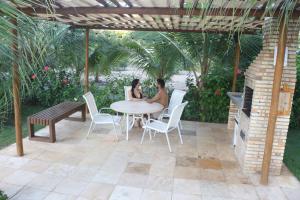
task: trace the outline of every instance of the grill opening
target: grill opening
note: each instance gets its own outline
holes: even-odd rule
[[[250,117],[252,104],[253,93],[253,89],[247,86],[245,88],[244,102],[243,109],[242,109],[245,114],[249,117]]]

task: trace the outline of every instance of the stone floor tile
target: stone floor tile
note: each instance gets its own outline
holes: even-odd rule
[[[173,178],[164,177],[154,176],[149,176],[148,179],[146,186],[147,189],[155,190],[166,191],[172,191],[173,187]]]
[[[281,189],[284,193],[288,200],[299,200],[300,198],[300,188],[281,188]]]
[[[200,182],[198,180],[182,179],[176,179],[175,177],[174,181],[173,190],[174,193],[191,194],[201,194]]]
[[[208,169],[221,170],[222,168],[221,161],[219,159],[215,158],[207,158],[205,159],[198,159],[197,162],[197,166],[204,169]]]
[[[118,182],[118,185],[129,186],[135,187],[139,187],[144,188],[146,185],[148,180],[148,176],[147,175],[143,175],[128,173],[123,173],[120,178]]]
[[[256,189],[258,195],[261,200],[287,200],[286,196],[285,195],[282,190],[278,187],[274,187],[268,186],[269,187],[264,186],[260,185],[262,186],[257,186]]]
[[[17,194],[24,186],[10,184],[6,183],[0,182],[0,190],[1,190],[10,198]]]
[[[74,166],[63,164],[57,163],[53,163],[55,164],[50,165],[48,169],[44,172],[47,174],[57,176],[67,177],[75,168]]]
[[[68,195],[72,195],[76,196],[80,194],[85,188],[88,184],[87,182],[83,182],[75,180],[70,179],[66,179],[64,180],[58,184],[54,190],[54,192],[60,193]]]
[[[41,200],[43,199],[47,196],[49,192],[43,190],[39,190],[35,188],[28,187],[24,187],[21,191],[12,198],[12,200]]]
[[[259,198],[256,191],[254,186],[250,185],[242,184],[228,184],[229,192],[230,190],[230,195],[234,198],[238,199],[251,200],[259,200]]]
[[[78,167],[74,168],[71,172],[68,177],[72,179],[82,181],[86,181],[88,182],[92,180],[95,176],[99,170],[93,169],[95,168],[81,167]]]
[[[137,152],[139,153],[134,153],[132,157],[129,160],[129,162],[143,163],[147,164],[151,164],[154,158],[154,157],[153,153],[149,153]]]
[[[174,174],[174,178],[187,179],[201,179],[201,173],[199,168],[187,167],[175,167]]]
[[[198,184],[200,188],[200,193],[205,196],[218,197],[228,198],[232,198],[232,197],[229,190],[228,186],[226,183],[218,182],[213,182],[204,180],[200,180]]]
[[[108,200],[111,195],[111,194],[113,191],[115,186],[110,184],[100,183],[89,183],[87,186],[80,195],[80,196],[88,199],[107,200]]]
[[[195,167],[193,168],[197,167],[197,158],[189,157],[176,157],[176,166],[179,167]]]
[[[29,186],[36,188],[43,190],[50,191],[52,191],[61,181],[62,183],[63,177],[51,175],[46,174],[42,174],[37,176],[27,185],[31,185]]]
[[[145,189],[143,192],[140,200],[171,200],[172,196],[172,193],[171,192],[159,191]]]
[[[129,162],[125,170],[126,173],[131,173],[145,175],[149,175],[149,171],[150,171],[151,164],[137,163],[133,162]]]
[[[225,176],[222,170],[205,169],[201,169],[200,171],[201,175],[201,179],[206,180],[212,181],[225,182]]]
[[[92,180],[94,182],[102,183],[113,184],[117,184],[118,180],[119,181],[121,174],[122,173],[116,173],[108,172],[101,170],[99,171],[98,171]]]
[[[4,183],[8,183],[16,185],[25,185],[31,181],[39,174],[36,173],[22,170],[18,170],[16,171],[2,180]]]
[[[140,200],[143,190],[140,188],[131,187],[121,186],[116,186],[109,200]]]
[[[38,173],[43,173],[50,165],[50,163],[48,162],[37,160],[31,160],[21,167],[21,169],[28,171],[30,171]]]
[[[5,161],[6,162],[1,164],[4,166],[6,166],[11,168],[18,169],[20,168],[30,161],[30,159],[23,157],[16,157],[10,156],[12,157],[7,157],[9,158]]]
[[[8,167],[4,166],[0,166],[0,180],[2,180],[6,177],[10,175],[16,171],[15,169]]]
[[[197,195],[185,194],[177,193],[173,193],[172,198],[172,200],[202,200],[201,195]]]
[[[72,196],[58,193],[54,192],[50,192],[46,197],[44,200],[74,200],[77,198],[74,196]]]

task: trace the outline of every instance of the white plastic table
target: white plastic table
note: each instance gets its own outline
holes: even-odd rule
[[[150,114],[154,113],[159,112],[163,109],[163,106],[161,104],[157,103],[147,103],[145,100],[137,101],[124,100],[122,101],[115,102],[110,105],[110,108],[115,111],[118,112],[126,114],[126,140],[128,140],[129,124],[129,115],[133,114],[138,115],[148,114],[148,119],[150,119]]]

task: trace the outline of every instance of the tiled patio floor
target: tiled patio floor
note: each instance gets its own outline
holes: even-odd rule
[[[230,139],[227,134],[226,125],[191,122],[183,122],[184,132],[183,138],[184,144],[180,146],[176,132],[172,133],[170,137],[174,153],[169,153],[164,135],[157,135],[151,143],[148,136],[142,146],[140,142],[142,129],[136,128],[130,133],[129,141],[125,140],[123,134],[118,142],[114,141],[114,136],[109,128],[97,128],[94,133],[89,139],[85,139],[90,120],[85,123],[64,120],[57,124],[57,142],[53,144],[31,141],[24,139],[25,156],[21,158],[15,156],[15,144],[0,151],[0,189],[4,190],[12,199],[25,200],[84,200],[88,199],[105,200],[203,200],[237,199],[254,200],[258,199],[265,200],[285,199],[300,200],[300,183],[284,167],[282,176],[271,177],[270,185],[266,187],[258,184],[259,175],[252,175],[248,176],[242,173],[235,158]],[[48,129],[41,129],[39,134],[47,133]]]

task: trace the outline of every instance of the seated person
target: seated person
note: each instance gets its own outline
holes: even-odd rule
[[[142,91],[140,87],[141,85],[139,79],[135,79],[132,81],[132,85],[131,90],[128,91],[128,96],[129,100],[137,101],[142,99],[143,97]]]
[[[158,91],[156,95],[151,99],[147,100],[148,103],[151,103],[155,102],[159,103],[165,107],[163,108],[167,108],[168,106],[168,97],[169,99],[166,88],[165,87],[165,81],[162,79],[157,79],[157,85]]]

